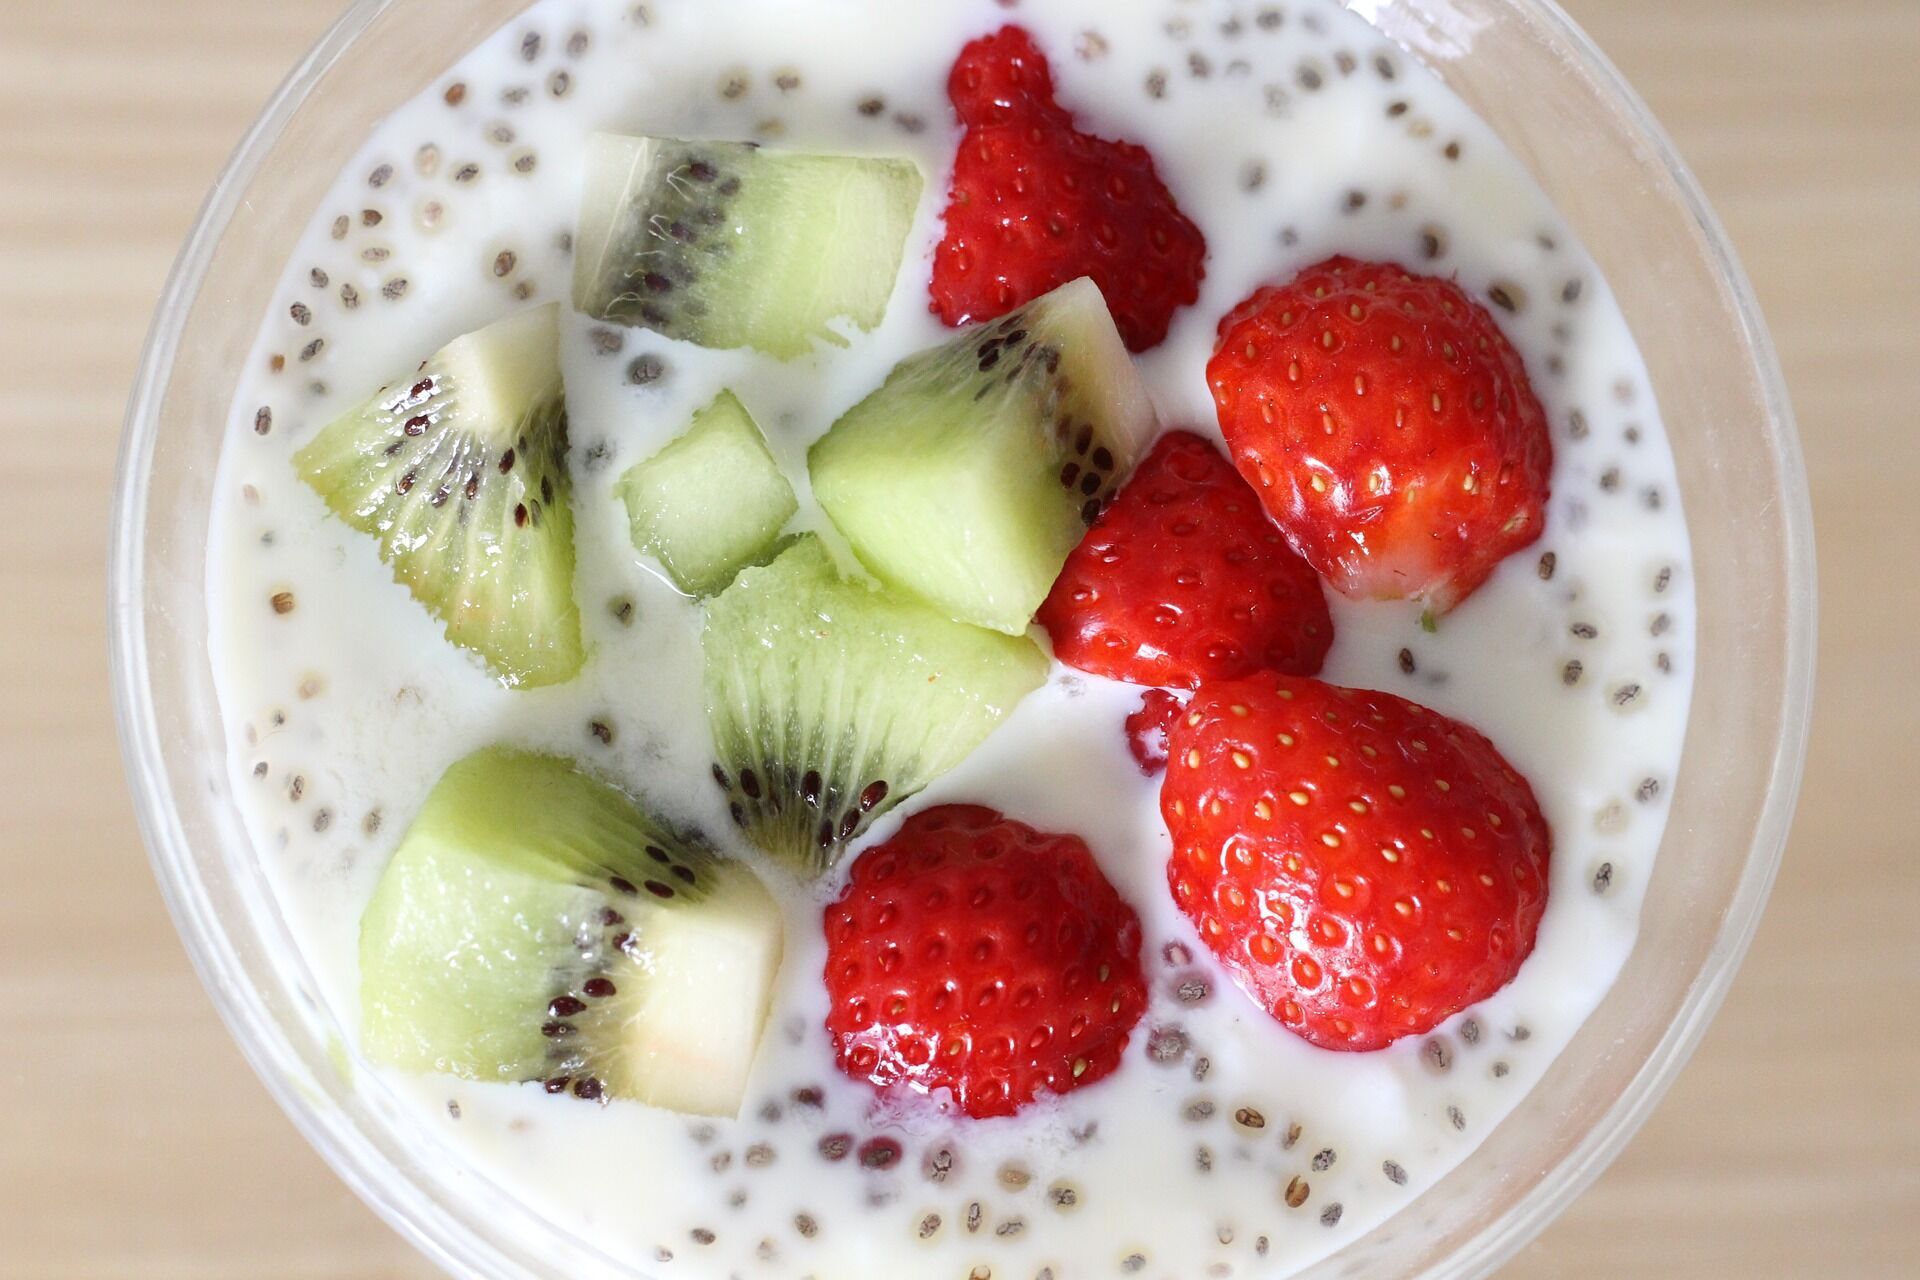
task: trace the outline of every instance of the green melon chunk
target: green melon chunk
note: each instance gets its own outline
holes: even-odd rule
[[[775,545],[781,529],[798,509],[794,491],[771,454],[757,425],[732,392],[725,392],[694,417],[688,430],[658,453],[627,471],[618,487],[627,506],[635,548],[658,559],[680,591],[696,596],[708,596],[724,588],[742,566],[764,560]]]

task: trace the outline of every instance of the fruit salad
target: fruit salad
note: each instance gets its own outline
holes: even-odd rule
[[[498,1188],[527,1247],[572,1236],[631,1274],[703,1280],[1290,1276],[1383,1224],[1466,1159],[1561,1052],[1623,965],[1664,825],[1697,661],[1686,529],[1658,407],[1609,287],[1514,156],[1415,59],[1333,0],[949,0],[923,7],[864,0],[540,0],[378,125],[317,207],[237,379],[209,556],[210,646],[231,742],[224,773],[314,987],[339,1029],[338,1069],[385,1107],[445,1199]]]

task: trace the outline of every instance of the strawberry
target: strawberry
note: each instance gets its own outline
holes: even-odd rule
[[[1163,435],[1071,555],[1036,618],[1052,637],[1057,658],[1076,668],[1123,681],[1192,689],[1205,680],[1239,677],[1262,669],[1304,675],[1317,673],[1333,640],[1333,626],[1318,578],[1266,516],[1258,498],[1213,444],[1190,432]]]
[[[1142,351],[1163,341],[1173,311],[1197,299],[1206,242],[1157,176],[1151,156],[1139,145],[1095,137],[1076,129],[1072,115],[1056,102],[1049,63],[1024,29],[1009,26],[965,46],[951,71],[948,92],[965,132],[957,150],[943,239],[936,250],[930,290],[933,311],[953,327],[990,320],[1073,279],[1090,275],[1101,289],[1128,349]]]
[[[1386,693],[1342,689],[1311,679],[1264,675],[1202,686],[1172,730],[1160,804],[1175,845],[1167,873],[1176,902],[1242,988],[1283,1025],[1324,1049],[1371,1050],[1431,1028],[1507,984],[1531,951],[1545,906],[1551,836],[1528,784],[1479,732],[1428,709]]]
[[[1168,742],[1173,723],[1183,711],[1185,704],[1179,698],[1163,689],[1149,689],[1143,694],[1141,706],[1127,717],[1125,725],[1129,749],[1143,774],[1150,777],[1164,771],[1168,758]]]
[[[1300,553],[1339,591],[1354,597],[1424,599],[1433,613],[1445,613],[1473,592],[1504,557],[1534,542],[1543,531],[1552,455],[1546,419],[1518,354],[1486,311],[1451,281],[1414,275],[1399,267],[1336,257],[1306,270],[1287,285],[1260,289],[1224,318],[1208,372],[1222,430],[1235,462]]]
[[[841,1070],[885,1090],[901,1086],[927,1096],[948,1090],[954,1105],[973,1118],[1009,1115],[1046,1093],[1063,1094],[1096,1082],[1117,1068],[1131,1030],[1146,1008],[1139,920],[1099,871],[1085,843],[1076,836],[1044,833],[980,806],[948,805],[911,816],[895,836],[857,858],[842,896],[826,909],[828,1028]]]

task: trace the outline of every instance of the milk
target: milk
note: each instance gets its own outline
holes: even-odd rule
[[[1687,537],[1670,454],[1641,360],[1608,288],[1518,162],[1433,77],[1332,0],[1241,6],[1157,0],[901,3],[889,0],[542,0],[380,126],[325,200],[285,274],[235,398],[212,526],[210,643],[245,821],[313,978],[351,1046],[357,1020],[357,921],[387,858],[439,772],[469,751],[502,740],[569,754],[761,868],[787,908],[787,962],[741,1119],[706,1123],[626,1103],[597,1105],[521,1087],[389,1074],[351,1056],[356,1086],[390,1102],[410,1144],[443,1160],[450,1181],[484,1179],[641,1274],[874,1280],[898,1277],[1285,1276],[1366,1232],[1464,1159],[1538,1079],[1608,989],[1631,948],[1686,724],[1695,648]],[[1211,250],[1200,300],[1139,363],[1166,426],[1215,431],[1203,370],[1219,316],[1253,289],[1338,251],[1453,276],[1477,299],[1497,286],[1519,309],[1494,313],[1523,355],[1553,426],[1556,455],[1546,534],[1428,635],[1415,605],[1332,603],[1338,635],[1325,678],[1399,693],[1475,724],[1529,777],[1555,835],[1550,901],[1535,952],[1508,987],[1429,1036],[1364,1056],[1315,1050],[1271,1022],[1210,961],[1164,887],[1168,834],[1120,730],[1140,691],[1061,668],[969,760],[875,826],[862,843],[886,839],[908,813],[944,801],[982,802],[1038,827],[1079,833],[1143,921],[1152,1004],[1114,1077],[1006,1121],[956,1121],[842,1078],[825,1037],[820,908],[838,882],[801,886],[740,843],[712,781],[699,675],[698,614],[631,545],[612,483],[727,387],[751,409],[803,496],[797,527],[827,527],[804,491],[805,447],[901,358],[944,337],[924,293],[955,140],[944,77],[960,45],[1010,19],[1034,31],[1082,128],[1143,143]],[[501,688],[295,476],[291,455],[322,426],[453,337],[526,305],[566,298],[584,138],[601,128],[913,158],[928,181],[898,286],[882,326],[784,365],[746,351],[707,351],[568,315],[565,337],[582,617],[591,660],[576,681],[531,692]],[[904,1157],[888,1171],[822,1155],[823,1138],[894,1138]],[[658,357],[665,375],[638,386],[628,372],[640,356]]]

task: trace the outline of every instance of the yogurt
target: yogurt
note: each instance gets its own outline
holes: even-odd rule
[[[1179,0],[978,0],[541,0],[379,125],[314,214],[238,383],[212,517],[209,639],[244,820],[310,972],[348,1046],[357,1085],[389,1102],[409,1141],[641,1274],[877,1280],[905,1277],[1287,1276],[1367,1232],[1464,1159],[1539,1078],[1609,988],[1632,946],[1686,726],[1696,642],[1688,541],[1672,460],[1642,361],[1607,285],[1518,160],[1423,67],[1334,0],[1237,5]],[[797,885],[739,842],[710,779],[696,608],[631,547],[613,480],[673,437],[723,387],[741,396],[803,491],[805,448],[903,357],[944,338],[924,294],[957,131],[943,93],[961,45],[1011,19],[1035,33],[1082,128],[1143,143],[1211,249],[1202,296],[1139,363],[1165,425],[1215,431],[1203,370],[1220,316],[1254,288],[1338,252],[1451,276],[1492,309],[1522,354],[1552,424],[1556,459],[1546,533],[1429,635],[1415,605],[1333,603],[1338,636],[1325,678],[1399,693],[1478,726],[1528,778],[1556,835],[1550,899],[1536,950],[1509,987],[1425,1037],[1367,1055],[1321,1052],[1280,1029],[1217,970],[1165,890],[1167,832],[1120,730],[1140,691],[1060,667],[969,760],[875,826],[862,843],[884,839],[917,808],[965,800],[1084,838],[1143,921],[1152,1004],[1114,1077],[1008,1120],[971,1123],[879,1097],[836,1071],[825,1031],[820,908],[838,884]],[[567,297],[584,140],[599,128],[913,158],[928,183],[885,323],[785,365],[747,351],[709,351],[568,315],[564,339],[586,671],[560,687],[513,692],[491,678],[296,477],[291,455],[321,427],[453,337],[522,307]],[[390,853],[440,771],[471,750],[503,740],[571,755],[760,868],[787,910],[787,958],[742,1117],[704,1122],[627,1103],[595,1105],[525,1087],[385,1073],[355,1056],[357,920]],[[886,1169],[858,1154],[876,1136],[899,1144]],[[826,527],[806,496],[796,527]]]

